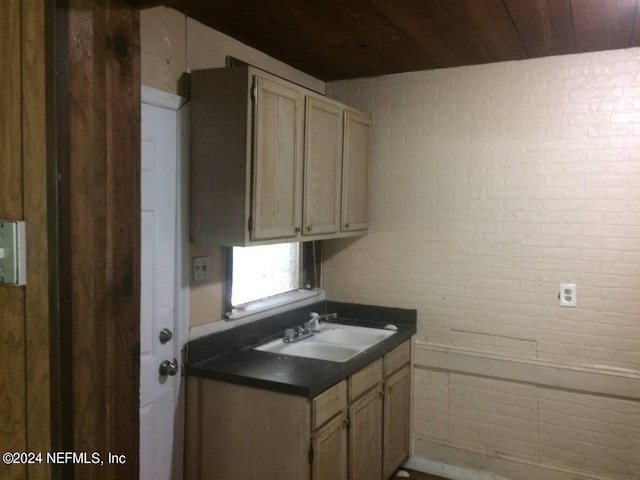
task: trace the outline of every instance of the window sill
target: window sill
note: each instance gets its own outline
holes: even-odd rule
[[[259,320],[274,315],[296,308],[315,303],[325,299],[325,295],[324,291],[320,289],[308,290],[300,289],[265,299],[248,303],[241,309],[235,309],[221,321],[196,326],[189,328],[189,340],[193,340],[202,336],[222,331]]]

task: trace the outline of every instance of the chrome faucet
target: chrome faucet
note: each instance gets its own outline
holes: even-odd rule
[[[299,326],[295,328],[287,328],[285,331],[285,335],[283,339],[284,343],[293,343],[297,342],[314,335],[316,333],[313,331],[306,330],[304,326]]]
[[[337,318],[337,313],[330,313],[321,315],[315,312],[311,312],[310,315],[311,319],[304,324],[305,330],[314,332],[318,332],[320,328],[321,320],[333,318]]]
[[[321,315],[315,312],[310,312],[311,319],[306,322],[302,325],[295,328],[289,328],[285,330],[285,335],[283,339],[284,343],[294,343],[314,335],[320,331],[321,320],[332,318],[337,318],[337,313],[332,313]]]

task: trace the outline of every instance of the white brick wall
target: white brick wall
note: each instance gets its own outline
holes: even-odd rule
[[[640,410],[637,403],[624,400],[592,396],[554,390],[540,389],[539,410],[540,423],[539,430],[540,456],[546,462],[566,464],[583,469],[611,475],[615,478],[624,478],[635,479],[640,478]]]
[[[425,344],[447,346],[572,368],[576,367],[625,372],[637,379],[640,374],[640,49],[632,49],[387,76],[329,84],[327,94],[373,114],[371,233],[362,239],[326,242],[323,281],[329,299],[414,308],[418,309],[418,336]],[[583,446],[587,422],[576,421],[555,438],[555,432],[540,433],[561,402],[544,402],[533,421],[535,436],[526,422],[513,428],[523,439],[498,445],[498,438],[510,438],[499,426],[512,424],[503,409],[491,415],[491,429],[470,415],[482,405],[483,392],[491,392],[494,380],[481,378],[473,397],[477,402],[458,404],[453,396],[430,398],[425,385],[444,375],[450,387],[454,374],[425,371],[416,398],[416,435],[436,435],[441,443],[493,455],[506,451],[512,457],[544,461],[563,468],[610,475],[614,478],[640,478],[636,459],[640,457],[639,442],[604,421],[593,441],[602,454]],[[559,308],[557,296],[560,282],[577,283],[578,308]],[[640,392],[627,403],[628,425],[637,435]],[[582,414],[587,415],[594,395],[571,393],[589,404]],[[546,396],[566,394],[560,390],[543,389]],[[565,446],[555,449],[552,439]]]
[[[415,391],[417,398],[414,414],[415,435],[419,439],[451,446],[463,450],[502,458],[519,459],[525,462],[571,470],[584,475],[595,474],[601,478],[640,479],[640,411],[637,402],[627,400],[545,388],[530,385],[472,376],[418,369],[415,376]],[[429,452],[421,452],[428,457]]]

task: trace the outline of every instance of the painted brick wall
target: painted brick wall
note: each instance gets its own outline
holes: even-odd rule
[[[541,464],[560,470],[617,479],[640,479],[640,389],[623,399],[614,391],[607,397],[607,375],[636,384],[640,378],[640,48],[335,82],[327,86],[328,95],[373,114],[370,234],[364,238],[326,242],[323,281],[329,299],[418,309],[417,349],[446,348],[461,355],[496,356],[508,361],[558,367],[569,381],[574,371],[597,372],[603,380],[600,385],[585,385],[583,391],[568,393],[561,384],[549,385],[535,376],[505,380],[474,377],[458,371],[436,371],[428,364],[416,365],[415,437],[465,451]],[[558,307],[559,283],[577,283],[578,308]],[[585,420],[596,413],[615,412],[590,423]],[[503,407],[499,398],[510,399]]]

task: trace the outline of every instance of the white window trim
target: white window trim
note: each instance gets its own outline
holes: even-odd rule
[[[213,333],[224,331],[239,326],[243,325],[294,309],[325,300],[325,292],[321,289],[299,289],[270,297],[250,302],[242,309],[236,309],[231,313],[222,321],[218,321],[207,324],[194,326],[189,329],[189,341]]]

